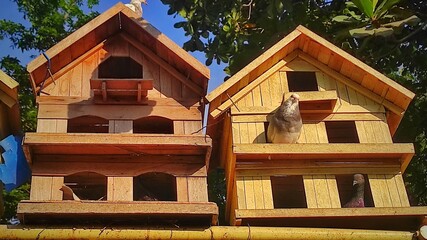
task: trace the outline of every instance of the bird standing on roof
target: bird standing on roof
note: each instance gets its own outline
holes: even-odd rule
[[[138,16],[142,17],[143,12],[142,5],[143,4],[147,5],[147,1],[145,0],[131,0],[129,4],[124,4],[139,15]]]
[[[346,208],[352,208],[365,207],[364,200],[364,192],[365,180],[363,175],[361,174],[354,174],[353,179],[353,193],[352,197],[349,202],[348,202],[343,206]]]
[[[269,122],[269,125],[267,131],[267,141],[273,143],[296,143],[300,136],[301,132],[302,125],[302,121],[299,109],[299,94],[294,93],[286,101],[284,93],[282,102],[280,106]]]

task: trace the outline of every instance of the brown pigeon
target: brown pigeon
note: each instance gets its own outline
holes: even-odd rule
[[[364,200],[364,190],[365,180],[363,175],[361,174],[354,174],[353,179],[353,193],[352,197],[349,202],[348,202],[343,206],[346,208],[358,208],[365,207]]]
[[[267,141],[274,143],[296,143],[300,136],[301,132],[302,125],[302,121],[299,109],[299,95],[294,93],[286,101],[284,93],[282,102],[280,106],[274,115],[271,119],[267,131]]]

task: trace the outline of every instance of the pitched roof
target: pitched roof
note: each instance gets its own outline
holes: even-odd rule
[[[397,118],[394,124],[396,128],[409,104],[415,95],[410,91],[366,64],[306,28],[299,25],[296,29],[266,51],[206,96],[206,98],[210,104],[210,115],[214,118],[218,117],[232,106],[234,102],[245,96],[251,89],[275,72],[272,70],[281,68],[297,56],[334,78],[339,80],[362,94],[383,105],[393,113]]]
[[[208,68],[155,28],[148,22],[140,17],[122,3],[119,2],[114,6],[86,24],[77,30],[45,52],[51,61],[51,71],[53,75],[72,62],[113,35],[124,32],[135,40],[149,49],[151,54],[158,56],[160,60],[172,66],[182,75],[191,80],[198,86],[202,92],[206,93],[207,86],[207,82],[210,77],[210,73]],[[42,54],[28,64],[27,69],[30,74],[33,88],[36,93],[39,89],[47,76],[47,60]],[[46,83],[50,84],[50,79],[47,78]]]

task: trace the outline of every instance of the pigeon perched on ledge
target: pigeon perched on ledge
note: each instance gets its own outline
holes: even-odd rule
[[[267,141],[273,143],[296,143],[300,137],[302,125],[302,121],[299,109],[299,95],[294,93],[286,101],[284,93],[282,102],[280,106],[274,115],[271,119],[267,131]]]
[[[365,207],[364,200],[364,192],[365,180],[363,175],[361,174],[354,174],[353,179],[353,193],[352,197],[349,202],[348,202],[343,206],[346,208],[360,208]]]

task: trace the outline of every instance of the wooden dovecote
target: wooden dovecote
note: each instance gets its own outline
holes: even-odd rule
[[[227,181],[227,217],[232,225],[308,227],[323,227],[377,229],[404,229],[418,230],[427,211],[426,207],[410,207],[402,176],[414,153],[413,144],[393,143],[392,138],[414,94],[393,81],[304,27],[300,26],[206,96],[209,103],[208,134],[213,138],[213,152],[212,161],[224,168]],[[283,94],[288,96],[295,91],[300,95],[300,107],[303,123],[302,134],[297,144],[274,144],[266,142],[266,131],[269,118],[280,104]],[[342,208],[351,196],[352,175],[356,173],[363,173],[367,181],[365,188],[366,208]]]
[[[145,223],[169,223],[171,219],[175,224],[216,224],[218,212],[216,204],[208,202],[207,185],[207,168],[212,146],[210,138],[201,132],[204,108],[202,101],[206,93],[209,70],[146,21],[140,18],[122,3],[119,3],[79,29],[46,52],[48,59],[42,55],[27,65],[32,85],[38,101],[37,133],[27,133],[24,139],[24,150],[33,172],[30,200],[21,202],[18,207],[18,215],[24,223],[35,223],[60,219],[64,221],[71,218],[85,217],[105,221],[127,221],[136,220]],[[76,196],[66,192],[69,187]]]

